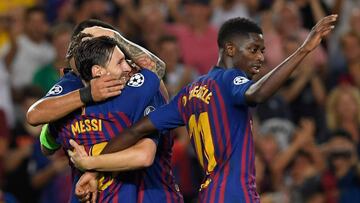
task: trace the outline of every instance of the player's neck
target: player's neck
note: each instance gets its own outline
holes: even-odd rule
[[[233,62],[231,58],[224,56],[220,56],[222,57],[219,57],[218,61],[217,66],[222,67],[226,69],[231,68],[235,67],[234,66]]]

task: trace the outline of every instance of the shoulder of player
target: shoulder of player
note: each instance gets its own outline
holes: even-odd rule
[[[142,69],[138,72],[144,75],[145,77],[158,78],[156,74],[152,71],[148,69],[144,69],[146,68]]]
[[[83,85],[81,79],[73,73],[71,73],[69,72],[59,79],[57,83],[53,85],[53,86],[48,92],[46,95],[47,96],[56,96],[67,93],[73,90],[81,88]]]
[[[231,68],[233,69],[228,69],[223,72],[223,78],[224,82],[232,81],[236,78],[240,79],[240,78],[245,82],[249,81],[250,80],[243,71],[237,69]]]
[[[146,69],[142,69],[142,70],[138,72],[131,76],[131,77],[127,83],[128,88],[129,87],[138,88],[143,88],[147,86],[149,85],[147,84],[158,84],[160,81],[156,75],[156,74],[151,71]]]
[[[76,81],[81,81],[80,77],[75,74],[75,73],[71,71],[66,73],[60,78],[60,82],[61,80]]]

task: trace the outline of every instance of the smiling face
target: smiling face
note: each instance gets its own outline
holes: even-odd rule
[[[114,76],[118,79],[125,78],[127,79],[129,76],[130,71],[131,73],[131,68],[130,66],[125,59],[124,53],[116,46],[110,58],[105,67],[100,66],[98,69],[95,66],[93,69],[93,77],[95,76],[99,76],[104,75],[108,73],[113,76]]]
[[[119,48],[116,41],[112,38],[105,36],[97,37],[85,40],[79,43],[79,44],[74,51],[75,64],[79,72],[81,77],[84,81],[89,82],[92,78],[104,75],[109,74],[113,76],[118,79],[128,79],[131,71],[131,67],[126,60],[123,52]]]
[[[233,66],[242,70],[251,78],[256,74],[259,73],[259,69],[263,68],[264,60],[264,51],[265,49],[263,35],[256,33],[249,33],[248,36],[241,35],[234,37],[233,43],[228,43],[226,48],[228,54],[232,59]]]

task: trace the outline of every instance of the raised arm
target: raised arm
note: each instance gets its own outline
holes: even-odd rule
[[[308,54],[318,46],[323,38],[330,33],[333,28],[337,18],[337,15],[329,15],[321,20],[314,26],[306,39],[302,45],[289,57],[279,65],[271,71],[264,76],[250,87],[245,94],[246,98],[249,103],[260,103],[266,100],[276,92],[279,88],[287,79],[303,59]]]

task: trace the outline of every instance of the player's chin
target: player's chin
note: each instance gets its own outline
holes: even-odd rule
[[[247,71],[246,74],[249,79],[253,79],[256,74],[257,73],[255,73],[251,71]]]
[[[132,77],[132,75],[136,74],[132,72],[130,72],[126,74],[122,74],[119,79],[127,81]]]

